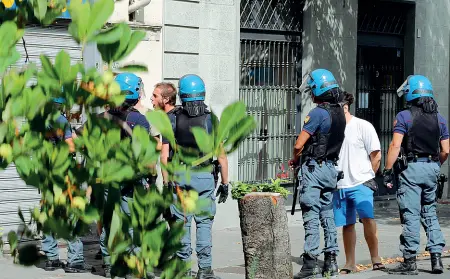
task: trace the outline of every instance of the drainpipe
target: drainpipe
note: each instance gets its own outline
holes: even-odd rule
[[[130,14],[147,5],[152,1],[150,0],[135,0],[135,2],[133,4],[129,5],[128,9],[128,13]]]

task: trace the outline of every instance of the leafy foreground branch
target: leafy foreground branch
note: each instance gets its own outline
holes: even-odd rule
[[[38,250],[36,246],[19,244],[22,237],[40,233],[68,240],[72,240],[84,234],[91,223],[100,220],[104,223],[107,235],[107,247],[111,256],[112,275],[122,276],[131,272],[140,278],[145,277],[156,268],[162,270],[161,278],[182,278],[190,265],[173,256],[180,247],[180,240],[184,233],[182,224],[168,224],[161,216],[174,202],[173,194],[166,189],[158,190],[154,184],[144,188],[142,180],[152,175],[159,156],[157,142],[139,127],[133,129],[131,137],[121,137],[121,127],[113,120],[98,117],[94,112],[107,106],[113,108],[123,103],[125,95],[121,93],[110,67],[102,74],[93,69],[86,69],[80,64],[71,64],[69,55],[63,50],[58,54],[53,64],[48,57],[41,55],[42,70],[31,64],[21,70],[12,66],[21,58],[15,46],[23,35],[27,21],[37,21],[44,25],[52,23],[67,5],[65,0],[30,0],[15,2],[17,10],[6,10],[0,3],[0,17],[2,21],[0,28],[0,117],[0,168],[4,168],[13,162],[22,179],[28,184],[39,189],[42,196],[40,207],[30,209],[31,219],[26,221],[20,209],[18,214],[26,228],[19,234],[12,231],[7,234],[15,262],[24,265],[34,264],[38,259]],[[147,118],[174,147],[175,153],[171,163],[163,167],[173,180],[180,170],[190,173],[192,167],[220,154],[233,152],[254,128],[255,120],[247,115],[245,105],[237,101],[225,109],[220,120],[213,114],[213,135],[208,135],[203,129],[195,128],[193,132],[203,155],[177,146],[169,120],[163,111],[155,111],[148,114]],[[134,31],[125,23],[104,27],[114,8],[114,0],[100,0],[92,4],[72,0],[68,9],[72,19],[68,31],[83,48],[89,43],[96,43],[103,60],[110,65],[126,58],[146,34],[140,31]],[[55,98],[65,98],[64,109],[72,108],[76,104],[85,112],[87,120],[80,135],[74,140],[75,152],[71,151],[65,142],[56,143],[48,139],[49,127],[57,133],[63,129],[57,120],[62,113],[51,101]],[[196,200],[197,195],[178,190],[179,202],[176,206],[186,212],[198,211],[202,202]],[[127,187],[134,188],[133,199],[129,200],[130,215],[124,214],[120,207],[122,203],[121,190]],[[147,70],[143,65],[125,65],[120,71]],[[81,161],[75,159],[75,153],[83,156]],[[28,228],[34,224],[38,230],[33,231]]]

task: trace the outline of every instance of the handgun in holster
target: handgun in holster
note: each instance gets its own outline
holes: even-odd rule
[[[443,193],[445,182],[449,181],[448,180],[447,176],[444,174],[440,174],[438,177],[438,183],[436,193],[436,200],[441,199],[442,199]]]
[[[399,155],[393,166],[393,171],[395,175],[399,175],[402,172],[408,168],[408,162],[406,154],[405,155],[404,150],[402,146],[400,149]]]

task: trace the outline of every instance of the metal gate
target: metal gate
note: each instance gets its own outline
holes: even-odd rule
[[[376,130],[381,143],[382,159],[380,170],[384,168],[387,153],[393,132],[393,122],[397,113],[403,108],[403,101],[396,95],[396,90],[404,82],[403,55],[403,49],[372,47],[358,46],[357,67],[357,85],[356,108],[356,116],[365,119],[372,123]],[[378,196],[394,194],[396,189],[387,191],[385,187],[379,187]]]
[[[303,1],[289,0],[242,0],[241,5],[241,33],[240,56],[240,99],[246,103],[249,114],[254,117],[257,123],[257,128],[246,140],[239,149],[239,180],[248,183],[254,183],[266,181],[280,177],[288,180],[292,180],[292,174],[288,169],[287,161],[292,157],[293,146],[297,135],[296,127],[297,105],[299,100],[298,90],[301,73],[301,34]]]
[[[82,49],[72,38],[68,33],[67,29],[67,25],[61,25],[59,26],[53,25],[48,27],[37,27],[30,26],[25,29],[24,42],[20,41],[17,45],[17,49],[22,56],[20,60],[12,67],[17,68],[21,68],[29,63],[36,63],[39,69],[41,65],[39,57],[41,53],[49,56],[50,60],[54,63],[55,58],[59,51],[63,49],[67,51],[73,64],[78,63],[82,61]],[[30,212],[28,209],[38,205],[41,197],[36,188],[26,185],[17,172],[15,165],[12,163],[4,170],[0,170],[0,227],[3,228],[4,238],[10,230],[17,230],[18,226],[20,225],[21,221],[17,213],[19,205],[24,214],[25,219],[29,220]]]

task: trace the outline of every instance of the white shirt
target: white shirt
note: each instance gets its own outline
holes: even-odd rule
[[[346,125],[345,132],[345,138],[341,147],[337,169],[344,171],[344,178],[339,181],[337,185],[339,189],[355,187],[375,177],[375,176],[370,159],[370,154],[374,151],[381,150],[380,142],[377,134],[372,124],[365,120],[353,116]]]

